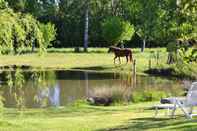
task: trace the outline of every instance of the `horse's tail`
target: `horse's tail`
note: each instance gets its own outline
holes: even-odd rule
[[[130,62],[133,62],[133,58],[131,50],[129,54],[130,60]]]

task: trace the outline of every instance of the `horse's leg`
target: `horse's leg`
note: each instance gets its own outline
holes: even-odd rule
[[[119,58],[119,64],[121,64],[120,57]]]
[[[126,56],[126,63],[128,63],[128,56]]]
[[[114,63],[115,65],[115,61],[117,57],[116,55],[114,58]]]

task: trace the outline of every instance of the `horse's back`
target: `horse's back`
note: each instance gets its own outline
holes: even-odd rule
[[[127,56],[131,54],[131,50],[127,48],[122,48],[124,49],[118,48],[120,49],[116,49],[115,52],[116,55],[122,57]]]

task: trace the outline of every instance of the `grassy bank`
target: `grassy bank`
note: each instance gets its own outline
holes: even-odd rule
[[[77,70],[99,71],[100,72],[127,72],[132,70],[132,64],[130,63],[126,64],[126,60],[125,58],[121,58],[121,64],[119,64],[117,59],[117,64],[114,65],[113,62],[114,54],[112,53],[107,53],[108,48],[89,48],[89,52],[87,53],[74,53],[74,49],[70,48],[56,49],[51,48],[53,49],[48,49],[48,53],[43,56],[38,56],[38,54],[34,53],[27,53],[28,51],[24,54],[20,55],[0,55],[0,66],[19,65],[25,65],[35,67],[49,68],[54,69]],[[138,75],[139,74],[145,74],[144,71],[148,70],[150,65],[149,61],[151,60],[151,68],[156,70],[157,71],[153,70],[153,75],[155,71],[157,75],[158,74],[162,76],[166,76],[166,73],[171,68],[176,71],[175,66],[176,65],[168,65],[166,64],[167,60],[167,53],[165,48],[154,48],[146,49],[144,53],[141,53],[139,48],[134,48],[136,49],[132,49],[133,53],[133,56],[137,63],[137,67],[136,65]],[[183,68],[182,67],[180,68],[184,70],[179,70],[175,74],[174,76],[179,76],[188,77],[192,76],[197,77],[196,72],[190,71]],[[193,70],[197,70],[197,63],[187,65],[190,66]],[[157,60],[156,58],[157,54],[160,56]],[[172,76],[174,74],[168,73],[167,75],[168,75]]]
[[[132,68],[131,64],[126,64],[126,62],[125,58],[121,58],[122,64],[118,64],[118,59],[116,65],[113,64],[113,59],[114,55],[112,53],[108,54],[107,52],[107,48],[91,48],[89,49],[89,53],[73,53],[73,49],[67,48],[69,49],[49,49],[47,54],[41,57],[36,54],[26,53],[28,54],[18,55],[19,56],[13,55],[1,55],[0,58],[0,66],[11,65],[28,65],[34,67],[52,68],[55,69],[77,69],[95,71],[102,71],[109,72],[120,71],[127,72],[127,71],[132,69]],[[153,60],[152,67],[160,66],[161,65],[167,67],[166,63],[167,55],[164,48],[159,48],[157,49],[146,49],[145,53],[141,53],[139,49],[133,49],[134,55],[134,59],[136,59],[137,63],[137,72],[139,73],[143,73],[143,71],[148,69],[149,59],[152,58]],[[154,51],[156,52],[159,51],[160,53],[160,58],[158,62],[160,64],[156,66],[156,62],[152,53],[150,53]]]
[[[165,114],[165,110],[160,111],[158,118],[154,118],[154,110],[149,109],[155,104],[152,102],[150,103],[145,103],[133,104],[126,106],[122,106],[100,107],[90,106],[84,103],[76,104],[71,106],[59,108],[57,109],[53,108],[47,109],[26,109],[23,113],[14,109],[6,109],[3,116],[0,121],[0,130],[7,131],[7,130],[12,131],[41,131],[45,130],[50,131],[90,131],[97,130],[95,131],[110,130],[122,131],[136,130],[172,130],[176,131],[177,130],[181,131],[192,130],[197,130],[196,118],[188,121],[185,117],[181,116],[180,111],[176,114],[180,115],[175,118],[176,119],[171,119],[163,114]]]

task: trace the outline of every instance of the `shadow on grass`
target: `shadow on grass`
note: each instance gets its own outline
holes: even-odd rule
[[[153,69],[149,69],[145,71],[144,72],[144,73],[154,76],[158,76],[168,78],[168,77],[172,78],[172,77],[181,79],[188,78],[192,80],[196,78],[195,77],[190,75],[184,74],[177,74],[175,70],[176,69],[170,68],[163,69],[151,68]]]
[[[11,122],[4,121],[0,121],[0,127],[11,127],[12,126],[17,127],[17,125],[15,124],[9,123]]]
[[[5,111],[4,114],[5,116],[10,117],[20,117],[21,112],[23,115],[23,117],[29,117],[27,116],[36,117],[51,117],[49,118],[58,117],[74,117],[83,116],[98,115],[102,115],[113,114],[120,111],[125,111],[129,109],[123,108],[123,109],[121,108],[119,109],[111,107],[95,106],[88,105],[84,104],[85,105],[81,104],[83,105],[72,105],[64,107],[56,108],[48,108],[42,109],[44,108],[38,109],[27,109],[23,111],[21,111],[17,109],[13,109],[10,111]]]
[[[177,117],[176,119],[166,118],[156,118],[150,117],[152,118],[138,118],[129,120],[125,125],[118,126],[110,129],[100,129],[96,131],[129,131],[134,130],[138,131],[151,130],[162,130],[160,129],[167,130],[178,130],[178,131],[182,130],[187,131],[194,130],[196,131],[197,129],[197,124],[195,125],[191,125],[194,124],[197,122],[197,119],[195,119],[189,120],[184,117]]]
[[[124,67],[128,64],[116,64],[118,65],[108,66],[103,65],[105,66],[96,66],[82,67],[76,67],[71,69],[75,70],[77,69],[78,70],[85,70],[100,71],[104,71],[108,70],[108,71],[116,69],[121,70],[123,70],[123,66]]]
[[[94,66],[90,67],[76,67],[71,69],[87,70],[93,70],[98,71],[112,69],[109,67],[97,66]]]
[[[59,49],[61,48],[57,49],[53,48],[55,49],[49,49],[51,48],[47,49],[47,53],[82,53],[86,54],[97,53],[103,53],[101,54],[106,53],[108,52],[104,50],[98,50],[100,49],[96,50],[97,49],[93,50],[89,50],[88,52],[84,52],[83,50],[77,51],[75,51],[73,47],[73,49],[68,49],[64,48],[66,49]],[[36,50],[32,52],[32,50],[28,49],[21,51],[20,54],[34,54],[39,53],[38,49],[36,49]],[[9,53],[6,53],[10,51],[6,51],[5,55],[6,54],[7,54]]]

